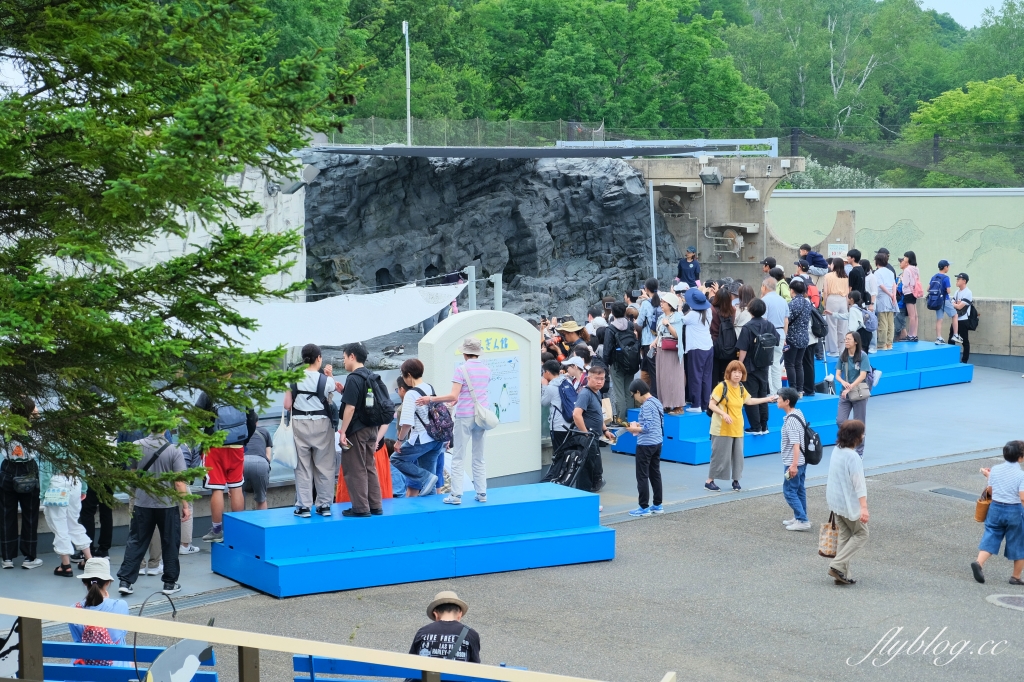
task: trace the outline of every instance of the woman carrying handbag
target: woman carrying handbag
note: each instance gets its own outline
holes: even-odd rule
[[[867,353],[861,349],[861,336],[854,332],[848,332],[845,337],[845,347],[837,362],[835,377],[841,389],[836,421],[839,427],[852,418],[866,424],[866,409],[870,393],[868,377],[872,370]],[[864,439],[862,438],[856,449],[858,455],[863,458],[864,450]]]
[[[655,358],[656,376],[658,384],[657,393],[666,413],[679,414],[683,412],[686,405],[686,377],[684,365],[684,354],[682,314],[678,312],[680,301],[675,294],[667,293],[661,296],[661,306],[664,313],[657,323],[658,338],[656,344],[658,348]]]
[[[970,565],[977,583],[985,583],[983,567],[988,558],[999,553],[1000,546],[1005,541],[1004,556],[1014,563],[1009,585],[1023,586],[1022,573],[1024,569],[1024,522],[1022,518],[1022,503],[1024,499],[1024,472],[1019,464],[1024,456],[1024,441],[1009,441],[1003,448],[1003,456],[1006,461],[990,469],[982,468],[981,472],[988,478],[988,486],[985,492],[992,497],[985,520],[984,533],[980,543],[977,560]]]

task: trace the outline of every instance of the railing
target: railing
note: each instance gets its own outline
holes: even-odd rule
[[[420,670],[422,682],[439,682],[442,673],[500,682],[595,682],[588,679],[412,655],[286,637],[108,613],[6,598],[0,598],[0,613],[19,617],[19,680],[44,680],[42,635],[43,621],[71,623],[118,629],[176,639],[190,639],[238,647],[238,682],[260,682],[259,651],[263,649],[307,656],[322,657]],[[660,682],[676,682],[676,672],[668,672]]]

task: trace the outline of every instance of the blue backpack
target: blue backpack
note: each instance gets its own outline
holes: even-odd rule
[[[244,444],[248,437],[248,431],[246,421],[246,414],[236,407],[226,405],[215,408],[217,416],[214,427],[216,431],[223,431],[227,433],[223,445],[237,445]]]
[[[943,286],[944,282],[943,275],[940,273],[933,276],[930,281],[927,293],[927,299],[926,304],[928,309],[937,311],[943,309],[947,292],[945,290]]]
[[[567,378],[559,384],[558,388],[560,400],[560,411],[564,420],[572,425],[573,419],[573,413],[578,396],[578,392],[574,388],[570,379]]]

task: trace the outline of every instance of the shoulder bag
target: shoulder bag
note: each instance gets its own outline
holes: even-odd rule
[[[868,377],[866,380],[850,388],[847,394],[847,399],[853,402],[858,402],[869,398],[871,394],[871,390],[868,381]],[[860,362],[854,364],[855,373],[860,374]],[[843,362],[843,374],[846,375],[845,368],[847,363]],[[849,376],[843,376],[847,381],[851,380]]]
[[[498,416],[493,412],[489,410],[477,399],[471,379],[468,372],[464,372],[467,386],[474,404],[474,420],[476,425],[485,430],[490,430],[496,427],[499,422]]]

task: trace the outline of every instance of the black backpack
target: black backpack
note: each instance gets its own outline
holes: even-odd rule
[[[360,403],[356,408],[358,419],[366,426],[378,426],[390,424],[394,420],[395,406],[389,394],[387,389],[379,375],[361,367],[349,376],[359,376],[364,384]],[[373,392],[374,401],[372,406],[366,406],[367,394],[371,388]]]
[[[968,330],[973,331],[977,330],[979,324],[980,318],[977,308],[973,305],[973,301],[968,300],[969,308],[968,318],[965,322]]]
[[[612,361],[616,368],[630,376],[636,373],[640,367],[640,344],[630,322],[624,332],[613,327],[609,327],[612,333],[615,345],[612,356]],[[606,342],[609,340],[606,335]]]
[[[754,335],[754,343],[755,347],[753,353],[752,363],[755,369],[761,369],[769,367],[774,363],[775,355],[775,349],[778,343],[778,337],[774,329]]]
[[[820,311],[812,305],[811,308],[811,313],[810,330],[812,335],[820,339],[825,338],[828,330],[826,320]]]
[[[794,413],[790,413],[786,418],[794,417],[802,424],[804,437],[802,448],[805,461],[807,465],[816,465],[820,463],[823,454],[821,440],[819,434],[810,427],[804,420]]]
[[[293,403],[295,399],[298,395],[311,395],[317,397],[323,406],[320,410],[315,410],[307,411],[294,408],[294,403],[292,413],[305,416],[310,415],[322,415],[328,417],[334,430],[339,429],[340,413],[338,406],[328,399],[326,393],[326,381],[327,377],[322,371],[319,375],[316,389],[314,392],[299,390],[296,384],[291,384],[291,391]]]
[[[721,381],[722,395],[719,405],[725,409],[728,403],[728,386],[725,380]],[[749,392],[747,392],[745,387],[740,383],[740,396],[745,402],[744,392],[749,396]],[[708,416],[713,418],[715,414],[709,406],[706,412]]]
[[[723,361],[736,359],[737,355],[737,335],[735,330],[733,317],[721,317],[720,328],[718,337],[714,340],[714,357],[719,360]]]

